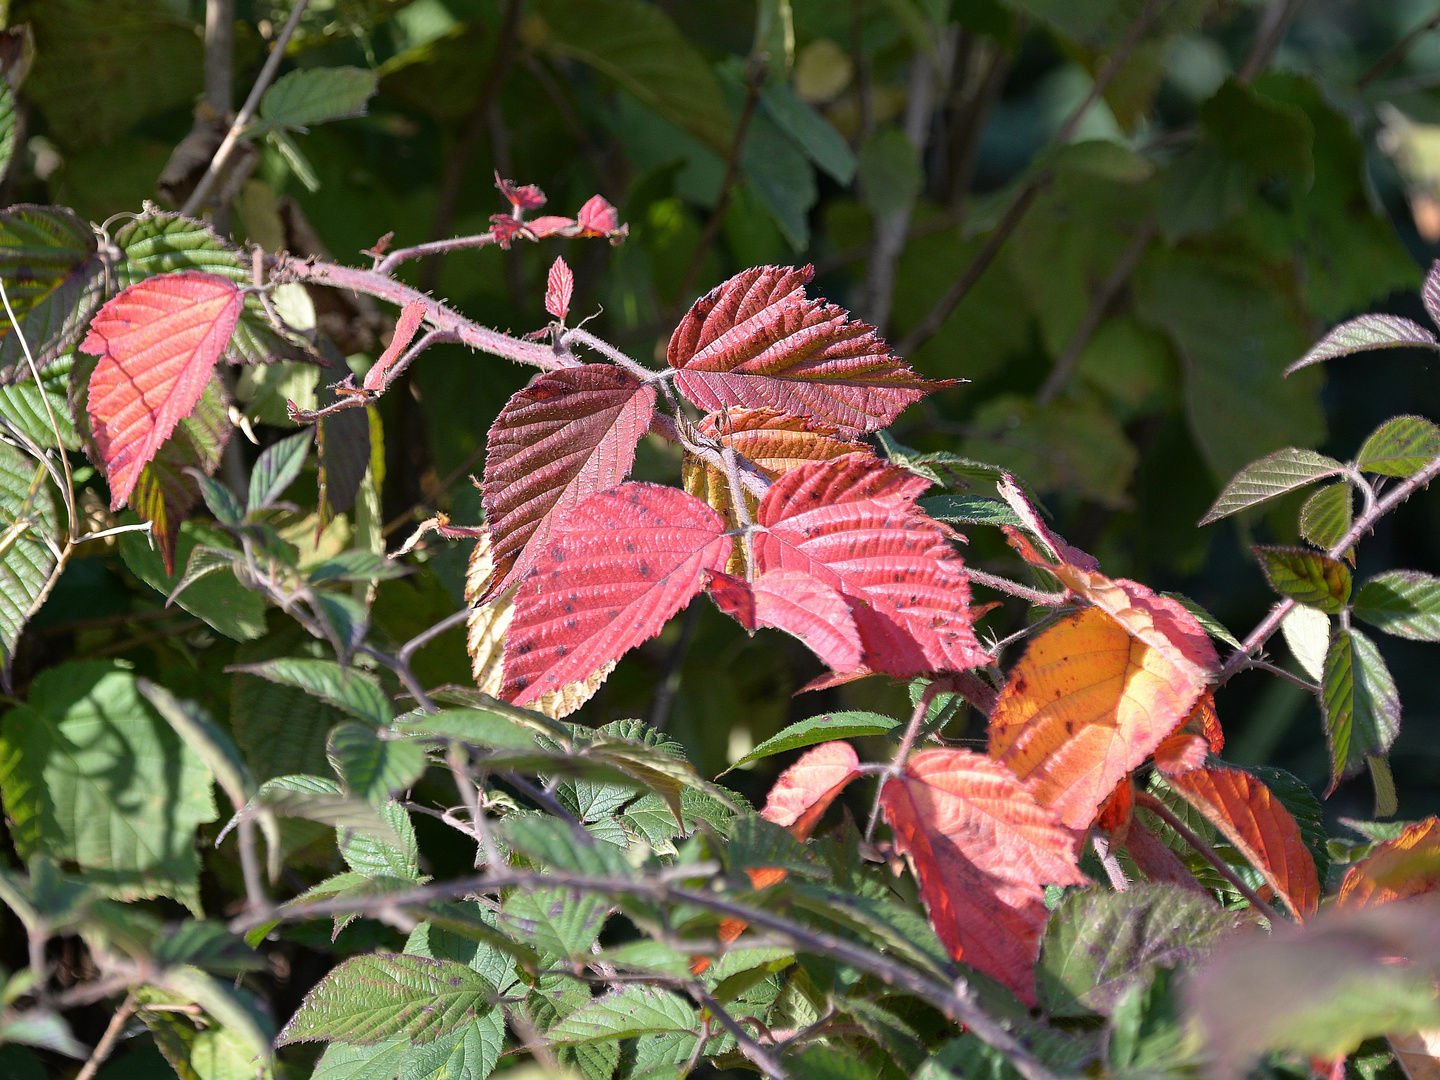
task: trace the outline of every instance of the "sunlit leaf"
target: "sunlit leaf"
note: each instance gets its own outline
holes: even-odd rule
[[[1264,501],[1308,485],[1318,479],[1343,473],[1345,468],[1340,462],[1309,450],[1283,448],[1243,468],[1227,485],[1200,523],[1204,525]]]
[[[1371,313],[1357,317],[1334,328],[1301,358],[1285,370],[1287,374],[1316,363],[1363,351],[1399,347],[1419,347],[1440,350],[1440,344],[1433,333],[1413,321],[1394,315]]]
[[[1440,889],[1440,819],[1432,816],[1407,826],[1394,838],[1381,843],[1368,855],[1350,867],[1341,883],[1336,906],[1355,909],[1375,906]]]
[[[1386,753],[1398,735],[1401,718],[1401,703],[1393,678],[1374,644],[1357,630],[1342,628],[1335,631],[1325,658],[1322,687],[1326,734],[1330,753],[1331,779],[1327,795],[1343,779],[1359,772],[1367,757]]]
[[[1379,629],[1394,635],[1420,641],[1440,641],[1440,579],[1417,571],[1395,570],[1377,575],[1366,582],[1355,597],[1354,614]]]
[[[1405,477],[1411,476],[1440,454],[1440,428],[1429,420],[1416,416],[1399,416],[1385,422],[1365,440],[1356,456],[1356,467],[1363,472],[1390,476]]]
[[[1351,576],[1349,568],[1343,561],[1302,548],[1270,547],[1258,546],[1253,549],[1272,588],[1281,595],[1329,614],[1338,614],[1348,605],[1351,593]]]

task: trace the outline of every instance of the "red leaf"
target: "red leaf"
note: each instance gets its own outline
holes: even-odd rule
[[[756,565],[762,575],[778,570],[800,571],[845,597],[864,649],[862,664],[871,671],[904,676],[943,670],[964,670],[990,661],[974,637],[969,611],[970,594],[962,563],[951,547],[944,529],[917,509],[914,499],[928,487],[928,482],[898,467],[884,466],[857,454],[828,461],[803,464],[782,475],[769,489],[758,508],[757,523],[765,528],[754,537]]]
[[[622,230],[616,208],[599,195],[594,195],[583,204],[578,214],[579,236],[613,237]]]
[[[567,315],[573,291],[574,280],[572,272],[562,257],[557,257],[549,270],[545,300],[545,305],[547,312],[563,323]]]
[[[534,701],[547,692],[581,680],[661,630],[667,620],[686,605],[712,573],[724,566],[732,544],[714,510],[677,489],[651,484],[629,483],[590,497],[551,530],[538,559],[519,584],[505,651],[505,696],[519,705]]]
[[[1243,770],[1224,768],[1200,768],[1167,777],[1168,783],[1217,828],[1261,874],[1296,916],[1302,920],[1313,916],[1319,908],[1320,887],[1314,862],[1292,815],[1263,783]]]
[[[507,586],[532,564],[557,523],[587,497],[622,482],[633,462],[635,448],[649,427],[656,400],[655,390],[621,368],[602,363],[551,371],[514,395],[501,411],[489,433],[482,496],[498,569],[491,595]]]
[[[363,385],[366,390],[377,392],[383,390],[386,384],[386,374],[412,340],[423,319],[426,309],[425,304],[417,300],[405,305],[397,322],[390,342],[380,357],[364,376]]]
[[[1145,828],[1140,822],[1132,818],[1125,836],[1124,846],[1134,864],[1150,881],[1174,884],[1214,902],[1214,898],[1200,883],[1174,852]]]
[[[531,220],[524,223],[526,228],[537,240],[556,235],[574,236],[579,234],[579,227],[573,218],[551,215],[546,215]]]
[[[90,382],[88,406],[95,438],[112,492],[112,511],[124,507],[145,464],[149,462],[180,420],[191,412],[202,394],[216,360],[223,354],[238,321],[243,297],[233,281],[199,271],[184,271],[146,279],[120,292],[99,310],[80,349],[100,358]]]
[[[524,235],[528,232],[526,224],[510,215],[490,215],[491,228],[490,232],[493,236],[496,243],[503,249],[508,250],[512,241],[518,236]]]
[[[497,170],[495,174],[495,185],[512,205],[520,209],[533,209],[544,205],[547,200],[542,190],[537,185],[518,185],[513,181],[501,178]]]
[[[806,841],[825,811],[851,781],[860,774],[858,757],[849,742],[833,741],[818,745],[805,753],[780,776],[770,791],[760,816],[787,829],[801,842]]]
[[[731,406],[768,407],[829,422],[849,432],[874,431],[890,424],[906,407],[944,384],[925,381],[893,354],[873,326],[850,320],[842,309],[821,299],[807,300],[804,288],[814,269],[764,266],[742,272],[698,299],[673,333],[668,352],[669,365],[679,370],[675,384],[687,398],[707,411]]]
[[[1204,736],[1186,732],[1181,732],[1168,737],[1159,744],[1154,753],[1156,767],[1163,773],[1172,775],[1197,769],[1204,765],[1209,751],[1209,744]]]
[[[788,570],[775,570],[761,575],[751,588],[743,580],[727,575],[715,575],[710,585],[710,592],[719,607],[751,631],[762,626],[783,630],[803,642],[825,663],[835,671],[850,672],[860,668],[863,652],[863,645],[845,597],[834,588],[806,573]]]
[[[894,831],[896,846],[910,858],[934,929],[952,956],[1006,983],[1031,1005],[1035,1002],[1033,971],[1047,917],[1043,886],[1087,883],[1077,866],[1075,838],[1053,811],[1038,804],[1028,788],[1006,768],[968,750],[935,749],[913,755],[902,774],[886,782],[881,798],[886,818]]]

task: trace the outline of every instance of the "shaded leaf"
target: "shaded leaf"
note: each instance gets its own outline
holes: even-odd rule
[[[1351,576],[1349,568],[1343,561],[1302,548],[1266,547],[1258,546],[1253,549],[1272,588],[1281,595],[1329,614],[1338,614],[1348,605],[1351,593]]]
[[[588,498],[552,531],[545,554],[520,583],[505,652],[505,693],[516,705],[534,701],[545,693],[585,678],[654,634],[701,589],[706,573],[721,569],[732,546],[718,513],[675,488],[631,483]]]
[[[365,116],[368,99],[376,92],[377,72],[348,66],[304,68],[292,71],[276,80],[265,92],[260,102],[259,117],[263,125],[303,129],[313,125],[335,120]]]
[[[381,739],[371,727],[353,722],[337,726],[330,734],[327,746],[327,754],[350,794],[373,804],[385,804],[393,793],[408,790],[423,772],[427,764],[423,750],[417,743],[405,740]]]
[[[1225,768],[1200,768],[1167,777],[1167,783],[1194,807],[1257,869],[1299,920],[1311,918],[1319,908],[1320,888],[1314,860],[1304,842],[1295,819],[1264,783],[1243,770]]]
[[[97,255],[98,245],[94,231],[73,212],[63,208],[16,204],[0,212],[0,280],[36,363],[43,367],[73,346],[104,297],[105,267]],[[0,306],[0,382],[9,383],[32,378],[15,328]]]
[[[183,416],[188,415],[202,396],[213,366],[227,345],[241,310],[241,293],[228,279],[191,270],[150,279],[128,288],[108,302],[94,318],[80,350],[101,357],[91,378],[87,405],[95,439],[110,482],[112,511],[125,506],[145,464],[149,462]]]
[[[1091,1011],[1109,1013],[1128,990],[1149,980],[1156,968],[1190,964],[1205,954],[1233,926],[1234,918],[1206,897],[1166,884],[1139,884],[1122,893],[1093,889],[1068,892],[1053,912],[1041,948],[1036,980],[1041,1004],[1053,1016],[1081,1015]]]
[[[588,956],[609,912],[606,900],[592,893],[578,893],[559,887],[517,890],[505,898],[499,920],[499,928],[502,932],[524,940],[543,952],[564,958]]]
[[[55,488],[45,467],[8,443],[0,443],[0,674],[7,686],[19,639],[27,623],[43,603],[58,563],[54,546],[63,542],[64,533],[57,507]]]
[[[176,598],[177,605],[204,620],[215,631],[235,641],[248,641],[262,636],[266,630],[264,599],[257,593],[242,586],[231,570],[218,569],[185,588]],[[167,572],[160,552],[153,550],[144,534],[131,532],[120,536],[120,550],[126,565],[135,575],[163,596],[174,595],[180,581],[176,576]],[[196,546],[215,548],[224,544],[228,538],[193,522],[185,522],[181,528],[176,548],[178,558],[187,566]]]
[[[1023,522],[1004,501],[982,496],[966,495],[942,495],[920,500],[919,507],[933,518],[947,523],[1022,526]]]
[[[678,371],[675,381],[680,392],[704,410],[719,410],[730,406],[767,407],[824,421],[848,432],[872,431],[888,425],[906,407],[940,386],[923,380],[890,351],[876,330],[863,323],[847,320],[845,311],[821,299],[807,300],[804,290],[814,271],[767,266],[741,272],[696,301],[672,335],[668,351],[669,365]]]
[[[295,657],[281,657],[275,659],[233,667],[232,671],[254,675],[281,685],[296,687],[375,726],[383,727],[389,724],[394,714],[389,700],[376,678],[367,672],[338,664],[333,661]]]
[[[1440,351],[1440,344],[1433,333],[1413,321],[1394,315],[1369,313],[1335,327],[1303,356],[1286,369],[1287,374],[1316,363],[1363,351],[1397,347],[1426,347]]]
[[[41,383],[38,387],[32,377],[9,385],[0,385],[0,417],[44,449],[57,447],[56,432],[58,428],[59,445],[68,450],[81,449],[82,441],[67,407],[72,373],[76,368],[74,352],[66,352],[40,368]]]
[[[1379,629],[1397,636],[1422,641],[1440,641],[1440,578],[1414,571],[1396,570],[1376,575],[1364,584],[1355,598],[1354,614]]]
[[[1440,428],[1429,420],[1416,416],[1400,416],[1387,421],[1368,437],[1357,453],[1356,466],[1363,472],[1390,476],[1405,477],[1411,476],[1440,454]]]
[[[1379,652],[1371,641],[1357,630],[1336,628],[1325,658],[1322,687],[1326,734],[1330,753],[1331,779],[1327,795],[1344,779],[1359,772],[1368,756],[1386,754],[1398,734],[1401,717],[1401,704],[1394,681]]]
[[[487,437],[487,455],[482,491],[493,556],[499,571],[489,587],[492,594],[521,578],[545,553],[546,544],[587,497],[614,487],[629,473],[636,446],[649,427],[656,400],[655,390],[622,368],[600,363],[549,372],[513,396],[501,411]]]
[[[1040,806],[1027,788],[1005,767],[966,750],[926,750],[911,757],[900,776],[887,780],[880,796],[886,817],[895,833],[897,848],[910,857],[932,924],[952,956],[999,980],[1032,1004],[1035,1000],[1033,968],[1047,917],[1043,885],[1083,884],[1087,880],[1076,865],[1075,839],[1051,809]]]
[[[1264,501],[1308,485],[1318,479],[1343,473],[1345,468],[1340,462],[1309,450],[1283,448],[1247,466],[1232,478],[1200,523],[1204,525]]]
[[[277,500],[297,477],[304,466],[313,441],[313,433],[307,429],[270,445],[261,453],[251,473],[248,490],[247,512],[252,513],[267,508]]]
[[[489,981],[463,964],[402,954],[356,956],[336,967],[310,992],[275,1041],[277,1046],[303,1041],[332,1040],[354,1045],[372,1045],[400,1033],[415,1043],[428,1043],[489,1013],[495,988]]]

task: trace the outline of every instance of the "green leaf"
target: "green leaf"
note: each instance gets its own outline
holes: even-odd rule
[[[1334,328],[1300,358],[1286,369],[1287,374],[1320,362],[1353,354],[1358,352],[1400,347],[1421,347],[1440,351],[1440,343],[1432,332],[1408,319],[1391,315],[1373,313],[1360,316]]]
[[[321,702],[295,686],[272,682],[257,676],[237,672],[230,686],[230,721],[237,743],[258,782],[286,774],[326,774],[329,770],[326,748],[328,732],[348,714]],[[235,660],[240,666],[305,649],[303,641],[310,636],[296,625],[236,649]]]
[[[729,154],[734,125],[717,81],[705,58],[694,48],[660,7],[637,0],[542,0],[536,6],[549,34],[543,45],[557,54],[582,61],[618,84],[646,106],[723,155]]]
[[[436,713],[416,713],[403,719],[401,726],[406,733],[459,740],[475,746],[499,749],[527,750],[535,748],[535,730],[516,723],[507,716],[479,709],[446,709]]]
[[[502,932],[528,942],[541,951],[562,958],[589,956],[591,945],[597,938],[608,914],[608,901],[596,894],[575,892],[562,887],[517,890],[504,899],[498,925]]]
[[[1036,984],[1042,1005],[1053,1016],[1077,1016],[1092,1012],[1108,1013],[1131,987],[1148,982],[1156,968],[1189,964],[1207,952],[1233,925],[1233,918],[1206,897],[1170,884],[1136,884],[1123,894],[1095,888],[1069,891],[1052,914],[1043,940]]]
[[[246,641],[261,637],[267,630],[263,597],[241,585],[232,571],[221,569],[190,585],[176,599],[178,605],[201,619],[222,635],[236,641]],[[161,553],[150,546],[148,537],[140,533],[126,533],[120,537],[121,554],[127,567],[139,578],[163,596],[173,595],[179,580],[167,572]],[[186,565],[195,546],[222,547],[226,541],[225,535],[188,520],[181,525],[177,554],[181,565]]]
[[[201,494],[207,508],[219,524],[230,526],[238,525],[244,517],[244,510],[234,493],[224,484],[216,480],[199,470],[195,470],[191,473],[199,486]]]
[[[17,110],[13,92],[7,79],[0,87],[0,179],[4,178],[9,171],[14,152],[17,128]]]
[[[1350,599],[1352,584],[1349,567],[1343,561],[1303,548],[1254,546],[1253,550],[1272,588],[1281,595],[1329,614],[1338,614],[1344,610]]]
[[[179,966],[165,970],[155,978],[156,987],[143,988],[136,998],[142,1003],[141,1017],[155,1034],[157,1045],[182,1077],[190,1076],[197,1080],[247,1080],[258,1075],[263,1080],[270,1079],[270,1036],[252,1008],[233,991],[192,966]],[[183,1013],[144,1009],[145,1005],[165,1004],[200,1005],[210,1021],[202,1027]]]
[[[546,1032],[547,1041],[560,1045],[571,1045],[597,1041],[627,1038],[644,1034],[674,1031],[698,1032],[699,1021],[694,1007],[678,994],[661,988],[639,985],[629,985],[596,998],[589,1004],[570,1014]]]
[[[64,541],[51,478],[43,465],[7,443],[0,443],[0,671],[9,674],[21,633],[44,599],[58,562],[53,546]]]
[[[396,1080],[410,1051],[409,1039],[397,1037],[371,1046],[351,1046],[338,1042],[330,1043],[315,1067],[310,1080]]]
[[[1023,526],[1023,522],[1008,504],[1001,500],[981,496],[967,495],[942,495],[919,500],[920,507],[933,518],[949,523],[970,524]]]
[[[256,663],[236,666],[230,670],[257,676],[280,685],[295,687],[377,727],[388,726],[394,715],[389,699],[377,679],[369,673],[356,668],[343,666],[333,661],[292,657],[281,657]]]
[[[228,734],[216,726],[202,708],[194,702],[182,701],[167,689],[141,677],[136,683],[138,690],[204,764],[238,811],[253,797],[256,789],[254,781],[238,749]]]
[[[1371,641],[1358,631],[1336,628],[1324,664],[1323,699],[1327,740],[1330,751],[1331,775],[1330,792],[1343,778],[1359,773],[1369,755],[1382,755],[1388,751],[1399,731],[1401,715],[1401,703],[1393,680],[1379,652]]]
[[[878,220],[888,218],[912,203],[919,193],[924,179],[915,147],[899,128],[891,126],[880,129],[861,146],[857,164],[863,200]]]
[[[767,113],[758,112],[752,115],[741,152],[740,163],[750,189],[758,196],[793,250],[802,251],[810,245],[810,229],[808,215],[818,196],[813,170],[804,153],[771,122]]]
[[[772,867],[779,868],[807,877],[829,877],[829,871],[825,866],[809,856],[806,847],[792,836],[789,831],[755,814],[738,815],[732,823],[727,855],[730,867],[734,871]]]
[[[329,1040],[368,1047],[394,1035],[403,1035],[415,1043],[427,1043],[474,1022],[491,1011],[496,988],[486,979],[462,964],[401,954],[359,956],[340,964],[313,988],[277,1038],[276,1046],[306,1041]]]
[[[1226,80],[1214,95],[1200,105],[1199,118],[1207,134],[1230,155],[1260,177],[1284,176],[1303,190],[1313,179],[1315,165],[1312,153],[1314,130],[1309,118],[1296,106],[1273,101],[1233,77]]]
[[[1340,462],[1309,450],[1289,448],[1274,452],[1244,468],[1231,479],[1199,524],[1205,525],[1267,500],[1308,485],[1318,479],[1343,473],[1345,468]]]
[[[0,1044],[20,1044],[46,1049],[82,1061],[89,1057],[89,1050],[76,1040],[67,1021],[57,1013],[35,1007],[27,1011],[0,1017]]]
[[[1429,420],[1416,416],[1400,416],[1388,420],[1367,438],[1357,454],[1356,465],[1363,472],[1400,477],[1409,477],[1421,469],[1440,454],[1440,428]]]
[[[1396,636],[1422,641],[1440,641],[1440,578],[1415,571],[1397,570],[1376,575],[1364,584],[1355,598],[1354,614],[1379,629]]]
[[[548,815],[520,814],[507,819],[501,831],[504,839],[515,849],[544,865],[565,871],[592,876],[626,878],[633,876],[633,871],[616,845],[596,842],[590,835]]]
[[[371,878],[389,878],[419,882],[426,880],[419,870],[419,850],[413,826],[408,813],[398,801],[391,800],[375,807],[380,819],[390,826],[398,843],[393,843],[362,832],[355,832],[343,828],[337,829],[337,842],[342,856],[351,870]]]
[[[891,899],[880,899],[813,884],[795,884],[790,890],[795,906],[840,923],[884,943],[887,949],[930,971],[948,974],[953,966],[948,953],[922,914]]]
[[[250,475],[247,509],[248,513],[267,508],[275,502],[298,476],[304,465],[313,441],[313,432],[309,427],[300,432],[274,443],[262,452]]]
[[[786,82],[770,82],[761,92],[760,103],[776,126],[797,143],[812,161],[843,186],[849,184],[856,171],[857,161],[843,135],[822,115],[795,94]]]
[[[38,388],[33,378],[26,377],[16,383],[0,386],[0,415],[14,428],[43,448],[49,449],[57,447],[56,432],[58,428],[60,445],[69,450],[79,450],[82,445],[69,409],[67,398],[75,363],[75,353],[65,352],[40,368],[41,380]]]
[[[1334,548],[1349,532],[1353,518],[1353,502],[1351,485],[1346,481],[1322,487],[1309,496],[1300,511],[1299,526],[1301,535],[1316,546],[1328,551]]]
[[[330,760],[351,794],[373,805],[387,803],[393,793],[408,790],[423,773],[427,764],[422,747],[417,743],[402,739],[381,739],[373,727],[353,722],[338,725],[330,734],[327,750]]]
[[[1163,236],[1172,242],[1195,233],[1213,232],[1225,222],[1244,212],[1256,183],[1256,176],[1245,165],[1215,145],[1205,142],[1193,147],[1178,158],[1166,171],[1161,182],[1157,210]]]
[[[368,624],[368,613],[364,604],[350,596],[331,592],[318,592],[313,595],[314,605],[326,629],[327,637],[338,656],[347,661],[354,650],[364,638]]]
[[[367,837],[403,851],[405,844],[387,820],[371,805],[343,794],[337,784],[325,778],[305,775],[275,777],[263,783],[243,814],[267,810],[283,816],[302,818],[332,826],[339,830]]]
[[[0,281],[36,364],[43,367],[74,346],[104,297],[105,267],[99,256],[96,235],[86,223],[66,208],[18,204],[0,212]],[[9,383],[30,378],[28,363],[15,328],[0,305],[0,382]]]
[[[348,66],[297,69],[280,78],[263,94],[259,109],[260,120],[265,127],[304,129],[317,124],[366,115],[367,103],[376,91],[378,79],[377,72]]]
[[[198,858],[194,840],[196,826],[216,819],[210,776],[202,762],[140,695],[134,674],[109,661],[67,663],[44,671],[34,680],[28,704],[7,711],[0,727],[0,781],[17,851],[27,860],[41,854],[79,864],[89,885],[109,896],[131,899],[164,895],[177,898],[199,913]]]
[[[404,576],[410,571],[404,565],[377,553],[358,549],[351,549],[314,566],[310,571],[308,577],[311,584],[320,584],[328,582],[368,582],[393,579]]]
[[[853,1052],[826,1045],[811,1045],[805,1047],[785,1061],[790,1074],[801,1080],[877,1080],[877,1073],[864,1058]]]
[[[211,547],[198,544],[192,548],[184,572],[166,599],[167,605],[171,604],[193,584],[219,571],[228,569],[233,571],[237,561],[243,559],[243,553],[231,549]]]
[[[732,770],[773,755],[833,740],[885,734],[900,725],[900,721],[876,713],[860,711],[844,711],[824,714],[794,723],[761,743],[730,767]]]

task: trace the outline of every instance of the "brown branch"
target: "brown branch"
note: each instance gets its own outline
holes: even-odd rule
[[[1042,408],[1051,401],[1069,379],[1077,363],[1112,304],[1131,276],[1158,229],[1158,219],[1151,215],[1138,229],[1095,296],[1083,319],[1073,334],[1036,397],[1036,404]]]
[[[1235,888],[1257,911],[1268,919],[1273,927],[1281,925],[1286,921],[1235,873],[1225,860],[1183,822],[1160,800],[1148,792],[1136,790],[1135,795],[1136,805],[1152,812],[1174,831],[1198,854]]]
[[[1026,181],[1012,199],[999,223],[975,258],[937,304],[897,345],[896,353],[908,357],[934,335],[983,274],[1030,209],[1039,193],[1053,178],[1052,170],[1042,169]],[[1063,146],[1071,140],[1091,107],[1100,97],[1150,26],[1171,0],[1150,0],[1130,26],[1095,78],[1087,95],[1072,112],[1050,143],[1055,147]]]
[[[1240,82],[1249,83],[1264,70],[1283,41],[1291,23],[1305,0],[1273,0],[1262,18],[1259,32],[1250,52],[1243,64],[1237,77]]]
[[[100,1040],[74,1080],[92,1080],[103,1063],[108,1059],[126,1024],[135,1010],[135,994],[131,991],[111,1018]]]
[[[1430,18],[1419,25],[1383,54],[1357,81],[1356,88],[1362,89],[1384,74],[1402,59],[1420,38],[1440,26],[1440,8]]]
[[[204,204],[236,144],[256,113],[262,96],[273,80],[289,42],[310,0],[295,0],[291,12],[242,108],[235,118],[200,181],[180,211],[183,216],[192,216]]]
[[[875,799],[865,832],[865,838],[868,842],[873,836],[881,812],[883,792],[888,781],[903,771],[916,741],[931,704],[940,692],[953,690],[949,679],[939,678],[931,681],[924,688],[912,711],[911,717],[903,734],[900,745],[891,762],[885,767],[878,780]]]
[[[430,241],[438,241],[450,231],[457,211],[464,182],[474,157],[487,132],[491,102],[498,94],[508,73],[515,51],[516,38],[524,0],[508,0],[490,67],[475,103],[467,117],[463,133],[447,160],[442,176],[430,229]],[[422,269],[420,280],[425,289],[433,288],[438,279],[441,251],[429,255]]]

